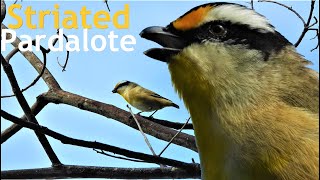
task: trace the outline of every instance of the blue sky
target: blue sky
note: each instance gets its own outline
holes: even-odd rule
[[[113,30],[120,37],[127,34],[133,35],[137,41],[133,52],[111,52],[108,48],[102,52],[71,52],[68,66],[63,73],[56,60],[57,56],[62,62],[65,57],[65,52],[51,52],[48,57],[47,67],[58,81],[63,89],[92,99],[115,105],[120,108],[127,110],[125,101],[119,95],[110,93],[116,83],[122,80],[130,80],[154,91],[178,104],[181,109],[167,108],[158,112],[155,117],[184,123],[189,116],[182,102],[172,88],[170,77],[166,64],[146,57],[142,52],[158,45],[139,37],[140,31],[146,27],[154,25],[164,26],[193,7],[209,1],[110,1],[111,14],[118,10],[123,9],[124,4],[130,4],[130,28],[126,30],[115,29],[110,22],[110,28],[103,30],[93,29],[89,30],[89,36],[100,34],[106,36]],[[49,104],[37,117],[39,123],[53,130],[79,139],[94,140],[128,149],[147,153],[151,153],[139,132],[110,119],[65,105],[59,105]],[[33,132],[24,128],[1,146],[1,166],[3,170],[14,169],[49,167],[50,162]],[[86,165],[120,167],[156,167],[154,165],[130,162],[107,157],[96,153],[91,149],[81,148],[62,144],[49,136],[49,140],[62,163],[73,165]],[[268,3],[255,3],[255,9],[260,13],[266,16],[276,28],[281,33],[291,42],[295,42],[300,34],[303,27],[299,19],[295,17],[293,13],[279,6]],[[37,10],[52,10],[55,3],[60,3],[60,11],[69,10],[79,11],[82,5],[93,11],[106,10],[104,3],[100,1],[66,1],[60,2],[54,1],[22,1],[23,7],[30,6]],[[15,73],[21,87],[27,86],[37,75],[34,69],[19,53],[11,61]],[[309,52],[316,45],[316,40],[308,40],[314,36],[313,32],[307,34],[297,51],[315,64],[310,67],[318,71],[319,67],[318,57],[319,51]],[[163,156],[189,162],[193,158],[199,163],[198,155],[192,151],[171,144]],[[34,103],[37,95],[49,90],[41,79],[36,85],[24,93],[30,106]],[[15,98],[1,99],[1,108],[19,117],[23,114]],[[17,30],[17,35],[27,34],[33,37],[38,34],[45,34],[49,36],[55,34],[55,30],[50,26],[42,30],[30,30],[24,27]],[[286,3],[293,6],[305,19],[309,12],[309,1],[291,1]],[[1,95],[11,94],[11,90],[6,76],[1,68]],[[167,143],[148,136],[155,151],[159,153]],[[65,34],[82,35],[82,29],[77,30],[64,30]],[[1,118],[1,132],[12,124]],[[15,22],[7,15],[4,24]],[[318,16],[318,0],[314,11]],[[52,24],[52,19],[48,19],[46,25]],[[119,40],[115,40],[115,45],[119,47]],[[245,0],[240,4],[249,5]],[[9,51],[2,52],[5,56]],[[47,48],[46,43],[41,44]],[[7,6],[12,2],[8,1]],[[191,134],[191,131],[184,131]]]

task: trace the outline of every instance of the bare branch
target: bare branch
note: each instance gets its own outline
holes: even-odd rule
[[[19,0],[14,0],[16,1],[12,4],[16,4],[18,1]],[[21,1],[22,3],[22,0]]]
[[[299,45],[302,41],[305,35],[309,30],[310,23],[313,15],[314,6],[315,2],[315,0],[311,0],[311,4],[309,16],[307,21],[308,22],[304,24],[304,28],[300,36],[297,41],[294,45],[296,47],[300,46]],[[319,44],[319,41],[318,42]]]
[[[146,116],[142,116],[142,117],[151,121],[162,125],[170,128],[177,129],[177,130],[184,126],[184,129],[188,130],[189,129],[193,130],[193,124],[190,123],[185,125],[185,123],[180,123],[164,120],[158,119],[151,117]]]
[[[310,9],[309,15],[307,21],[307,22],[305,26],[306,27],[308,27],[311,21],[313,14],[314,7],[315,3],[315,0],[311,0]]]
[[[270,0],[258,0],[258,2],[267,2],[276,4],[282,6],[286,8],[292,12],[301,20],[304,25],[307,23],[305,21],[300,14],[291,7],[288,6],[282,3],[276,1]]]
[[[22,128],[23,127],[17,124],[14,124],[12,125],[1,133],[1,144],[5,142],[7,140]],[[48,102],[40,98],[37,98],[36,102],[32,105],[31,110],[32,114],[34,114],[36,116],[48,103]],[[25,115],[21,117],[21,119],[26,121],[27,119],[27,117]]]
[[[276,4],[282,6],[286,8],[295,14],[302,22],[304,27],[302,32],[296,43],[293,45],[296,47],[298,47],[302,41],[305,36],[305,34],[309,31],[311,27],[317,24],[318,22],[317,18],[314,17],[315,21],[315,22],[310,25],[313,14],[314,7],[315,3],[315,0],[311,0],[311,5],[309,15],[307,21],[304,20],[300,14],[291,7],[288,6],[282,3],[276,1],[270,0],[258,0],[258,2],[267,2]],[[319,41],[318,39],[318,43],[319,45]],[[316,49],[318,46],[317,44],[317,46]]]
[[[46,56],[46,52],[47,50],[41,46],[40,45],[40,49],[43,55],[43,66],[41,71],[35,79],[26,87],[22,89],[21,88],[21,92],[23,92],[27,90],[31,87],[35,85],[42,76],[45,70],[46,66],[46,61],[47,63]],[[20,51],[18,47],[15,48],[9,53],[5,59],[9,64],[10,59],[18,52]],[[6,95],[0,97],[3,98],[14,97],[15,95],[13,94],[11,95]],[[33,40],[32,43],[35,47],[36,43],[35,45],[35,40]],[[23,47],[27,47],[27,44],[26,44],[24,45],[23,46]]]
[[[1,53],[1,63],[6,74],[8,78],[15,96],[24,112],[26,116],[28,121],[32,122],[37,124],[38,123],[29,106],[25,98],[20,90],[20,88],[16,79],[13,71],[11,66],[4,58]],[[52,163],[54,165],[60,165],[61,163],[56,155],[53,150],[46,137],[42,134],[36,132],[36,134],[39,140]]]
[[[43,69],[43,64],[39,58],[32,52],[27,51],[25,52],[21,52],[22,54],[36,70],[39,73],[41,73]],[[60,86],[56,80],[53,76],[48,70],[49,69],[45,68],[43,73],[42,78],[51,90],[52,89],[61,89]],[[14,124],[6,130],[1,134],[1,143],[5,142],[8,139],[21,129],[21,127],[17,125]],[[33,114],[37,114],[38,113],[36,109],[39,107],[39,112],[41,111],[43,107],[48,103],[44,101],[41,101],[41,105],[37,105],[38,100],[37,98],[37,102],[34,104],[33,108],[34,106],[35,111],[32,110]],[[21,41],[18,37],[17,37],[15,41],[12,44],[16,49]],[[3,24],[1,24],[1,29],[7,29],[7,27]],[[8,32],[6,39],[10,38],[11,40],[11,36]],[[23,119],[26,119],[26,116],[24,116]]]
[[[251,0],[250,5],[251,3],[251,9],[254,10],[254,0]]]
[[[5,0],[1,0],[1,24],[5,18],[6,14],[6,5],[4,1]]]
[[[62,72],[67,71],[65,70],[69,59],[69,55],[70,53],[71,52],[67,51],[66,58],[64,65],[61,65],[59,61],[58,62],[58,58],[57,56],[57,61],[59,66],[62,67]],[[68,42],[68,38],[64,33],[63,35],[66,40],[66,42]],[[58,28],[57,33],[59,33],[59,29]]]
[[[49,102],[66,104],[88,111],[113,119],[126,125],[133,128],[138,129],[137,125],[130,119],[130,113],[114,106],[109,104],[107,104],[84,97],[68,92],[62,90],[54,91],[50,91],[41,95],[40,96]],[[140,122],[142,130],[146,133],[157,138],[162,140],[169,141],[175,135],[177,131],[170,129],[159,124],[155,123],[143,118],[144,117],[136,116],[137,120]],[[173,143],[178,145],[192,150],[197,152],[197,149],[194,136],[183,133],[180,133],[173,141]]]
[[[21,53],[29,62],[36,70],[39,73],[41,73],[43,65],[43,64],[41,61],[33,52],[25,51],[26,52],[21,52]],[[46,68],[43,73],[42,78],[51,90],[52,89],[61,89],[59,84],[58,83],[52,75]],[[14,47],[18,47],[18,46],[21,41],[18,37],[17,37],[15,41],[11,43]],[[1,24],[1,29],[8,29],[5,25]],[[7,40],[9,38],[11,38],[11,36],[8,32],[7,36]]]
[[[159,154],[158,156],[161,156],[163,153],[170,145],[176,136],[180,134],[178,133],[181,133],[184,128],[188,123],[191,117],[189,117],[186,122],[181,128],[172,138],[165,147]]]
[[[196,178],[200,178],[200,170],[194,171],[190,171],[182,169],[169,167],[163,168],[133,168],[105,167],[83,166],[74,166],[65,165],[58,167],[45,168],[33,169],[17,170],[1,171],[1,178],[6,179],[32,179],[30,178],[39,179],[54,179],[77,178],[89,178],[128,179],[158,179],[162,178],[173,179]]]
[[[319,29],[311,28],[308,30],[315,31],[316,31],[316,35],[312,38],[311,39],[311,40],[317,38],[318,39],[318,43],[317,44],[314,48],[310,50],[311,52],[315,50],[319,47]]]
[[[138,160],[124,157],[113,155],[107,153],[102,150],[98,151],[100,150],[94,149],[93,150],[99,154],[100,154],[111,157],[119,159],[124,160],[135,162],[146,162],[142,160]]]
[[[131,113],[131,115],[135,121],[137,125],[140,132],[144,138],[145,141],[150,150],[155,157],[156,155],[156,154],[151,145],[148,139],[142,129],[139,122],[136,118],[131,109],[128,104],[127,107],[128,108],[130,113]]]
[[[314,15],[313,19],[314,17],[315,22],[309,25],[308,28],[310,28],[317,24],[318,22],[318,20]]]
[[[107,7],[109,12],[110,12],[110,9],[108,4],[108,0],[104,0],[105,3]]]
[[[137,159],[143,160],[150,163],[158,163],[165,164],[170,166],[182,168],[196,171],[200,169],[199,164],[191,164],[171,159],[150,155],[121,148],[109,145],[94,141],[87,141],[79,139],[72,138],[56,132],[49,129],[47,127],[41,126],[35,123],[24,121],[2,110],[1,111],[1,116],[6,119],[12,122],[33,130],[38,133],[44,134],[61,141],[64,144],[68,144],[76,146],[84,147],[89,148],[99,149],[132,158]]]

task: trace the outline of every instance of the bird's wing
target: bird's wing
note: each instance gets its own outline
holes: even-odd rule
[[[169,99],[163,97],[156,93],[151,94],[149,95],[156,98],[164,99],[170,101]]]
[[[146,89],[144,89],[144,92],[148,94],[148,95],[152,97],[161,99],[166,100],[171,102],[172,101],[168,99],[164,97],[163,97],[160,95],[150,90]]]

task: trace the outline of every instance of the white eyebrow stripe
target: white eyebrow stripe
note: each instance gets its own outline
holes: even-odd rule
[[[213,8],[208,14],[204,20],[202,24],[212,21],[216,20],[220,20],[229,21],[235,24],[243,24],[247,25],[251,28],[254,29],[258,29],[263,32],[275,32],[274,28],[272,27],[266,18],[258,14],[254,11],[250,9],[236,5],[235,5],[229,4],[231,5],[221,5]]]

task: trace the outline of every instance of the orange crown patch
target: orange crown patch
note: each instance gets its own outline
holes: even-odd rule
[[[198,9],[194,10],[187,14],[179,18],[173,22],[173,25],[175,29],[179,30],[183,30],[183,31],[195,28],[200,24],[208,12],[208,11],[212,9],[212,6],[208,6],[210,5],[203,7],[199,7]]]

